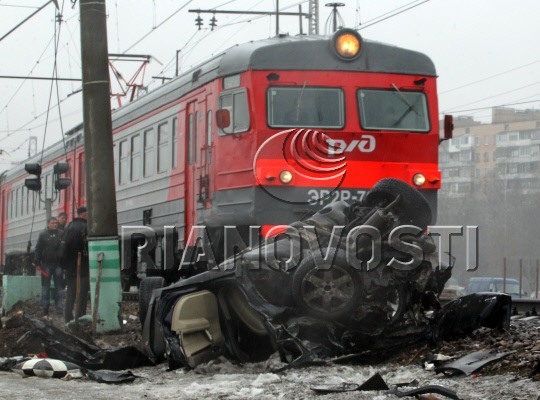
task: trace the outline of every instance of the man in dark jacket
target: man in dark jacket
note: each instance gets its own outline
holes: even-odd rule
[[[65,240],[64,263],[66,270],[66,275],[67,289],[64,314],[64,318],[66,323],[73,319],[73,309],[75,305],[75,318],[78,318],[86,314],[87,303],[87,299],[90,288],[89,267],[89,263],[87,245],[87,211],[86,207],[79,207],[77,210],[78,217],[73,219],[66,228],[64,235]],[[79,260],[80,258],[80,278],[77,280],[77,273]],[[78,304],[75,304],[77,295],[77,291],[79,300]]]
[[[54,300],[57,313],[62,313],[63,281],[63,272],[61,266],[61,262],[63,250],[63,231],[58,230],[58,220],[54,217],[50,217],[47,222],[47,228],[39,234],[35,250],[35,255],[34,264],[36,268],[41,274],[41,299],[40,304],[45,316],[48,315],[50,303],[50,293],[51,279],[54,279],[55,293]]]

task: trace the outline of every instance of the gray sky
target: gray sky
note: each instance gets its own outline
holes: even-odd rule
[[[345,0],[340,12],[347,27],[359,26],[362,37],[424,52],[433,59],[439,75],[440,112],[471,115],[484,122],[490,122],[490,106],[509,105],[520,109],[540,107],[540,47],[537,42],[540,37],[540,1],[534,0]],[[192,8],[265,11],[275,10],[275,2],[270,0],[252,1],[206,0],[107,0],[109,53],[149,54],[154,57],[146,69],[144,83],[151,88],[160,83],[151,76],[173,76],[175,71],[175,53],[181,49],[181,70],[185,70],[214,54],[237,43],[274,36],[276,18],[217,14],[218,30],[210,31],[208,24],[211,15],[201,15],[204,20],[203,30],[198,31],[194,23],[196,15],[187,11]],[[62,82],[56,87],[48,81],[0,79],[0,171],[9,168],[11,163],[26,159],[29,136],[37,136],[38,150],[61,139],[62,130],[67,131],[82,121],[82,97],[79,82]],[[51,77],[54,65],[55,10],[52,2],[30,20],[0,42],[0,75]],[[79,3],[73,8],[70,0],[58,0],[64,21],[60,29],[57,62],[58,76],[64,78],[80,78]],[[48,0],[0,0],[0,38]],[[281,33],[298,34],[298,17],[283,17],[280,21]],[[133,63],[116,63],[117,67],[127,80],[138,65]],[[297,12],[299,2],[294,0],[280,0],[280,9]],[[322,34],[330,10],[320,1],[320,25]],[[48,103],[52,106],[47,118]]]

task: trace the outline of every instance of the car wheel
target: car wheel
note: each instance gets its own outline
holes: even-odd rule
[[[165,279],[162,277],[147,277],[142,279],[139,288],[139,319],[142,325],[144,323],[152,295],[153,290],[163,287],[165,284]]]
[[[397,213],[400,218],[402,223],[410,223],[424,229],[431,223],[432,217],[431,209],[427,201],[419,191],[401,180],[390,178],[380,180],[372,189],[370,189],[364,198],[364,204],[369,207],[384,207],[396,199],[398,195],[402,195],[402,202],[398,207]]]
[[[341,250],[330,250],[326,260],[319,254],[303,259],[294,274],[292,282],[292,291],[295,302],[299,308],[313,316],[328,319],[334,319],[350,314],[356,306],[361,290],[359,271],[347,264],[345,253]]]

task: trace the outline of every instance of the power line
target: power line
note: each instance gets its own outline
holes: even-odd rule
[[[416,5],[417,1],[412,2],[407,4],[392,11],[386,13],[374,18],[359,26],[355,27],[356,30],[361,30],[374,25],[378,23],[403,13],[419,6],[430,1],[431,0],[424,0]],[[396,11],[406,7],[411,4],[415,4],[411,6],[400,11]]]
[[[539,102],[540,102],[540,98],[537,98],[539,99],[522,102],[508,103],[498,105],[494,105],[485,107],[481,107],[477,108],[460,110],[450,110],[454,113],[459,113],[484,110],[500,107],[505,107],[524,104]],[[440,115],[446,114],[445,113],[445,112],[441,112]]]
[[[18,79],[29,80],[33,80],[64,81],[82,81],[82,79],[78,78],[69,78],[47,77],[42,77],[22,76],[0,75],[0,79]]]
[[[126,53],[146,38],[165,23],[173,17],[179,12],[190,4],[193,0],[189,0],[183,5],[164,20],[149,32],[148,33],[144,35],[133,44],[124,51],[124,53]]]
[[[35,9],[39,8],[36,6],[27,6],[23,5],[9,4],[0,4],[0,7],[20,8]]]
[[[479,80],[468,83],[461,86],[457,87],[441,92],[439,92],[439,95],[448,93],[459,89],[473,85],[477,83],[483,82],[490,79],[501,76],[508,73],[524,68],[537,63],[540,62],[540,60],[536,60],[527,64],[522,65],[518,67],[498,73]]]
[[[523,89],[530,88],[530,87],[535,85],[540,84],[540,80],[531,84],[526,85],[518,88],[503,92],[499,93],[495,95],[486,97],[479,100],[460,105],[449,109],[446,111],[452,111],[456,108],[457,108],[477,103],[482,101],[491,99],[506,94],[518,91]]]

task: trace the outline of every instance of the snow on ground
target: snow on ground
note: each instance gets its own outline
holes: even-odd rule
[[[365,399],[375,400],[398,399],[395,395],[382,392],[353,392],[322,395],[315,393],[310,387],[347,382],[361,384],[376,372],[380,373],[388,385],[417,379],[421,385],[440,385],[456,390],[461,399],[482,399],[535,400],[540,399],[540,382],[511,375],[498,375],[470,377],[461,376],[447,377],[424,370],[418,365],[400,366],[386,364],[377,366],[343,365],[333,365],[275,371],[283,365],[276,356],[265,362],[238,366],[223,358],[189,371],[179,370],[167,371],[167,364],[131,370],[139,377],[132,383],[117,385],[100,384],[86,379],[63,380],[32,377],[24,378],[14,372],[0,372],[0,399],[64,399],[90,400],[111,399],[118,400],[131,399],[255,399],[259,400],[274,399]],[[446,398],[436,394],[439,399]]]

